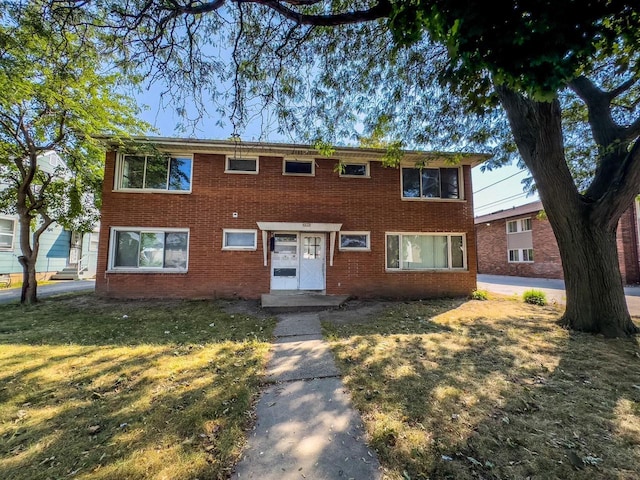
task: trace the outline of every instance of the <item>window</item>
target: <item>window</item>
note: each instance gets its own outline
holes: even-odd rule
[[[116,189],[133,190],[146,190],[180,192],[187,192],[191,191],[192,158],[188,156],[162,156],[140,155],[121,155],[116,178]]]
[[[111,238],[111,268],[116,270],[120,269],[127,270],[135,269],[146,270],[164,270],[183,271],[187,270],[188,250],[188,230],[173,230],[113,228]]]
[[[343,163],[340,173],[340,177],[369,177],[369,162],[357,163]]]
[[[226,160],[225,173],[257,174],[259,169],[258,164],[258,158],[243,158],[227,157]]]
[[[16,220],[11,218],[0,218],[0,250],[13,250],[13,243],[15,234]]]
[[[315,175],[315,160],[286,160],[286,158],[283,162],[283,174],[288,175]]]
[[[534,254],[533,249],[528,249],[511,249],[508,251],[509,263],[532,263],[534,260]]]
[[[465,236],[461,234],[426,234],[422,233],[410,234],[394,234],[386,235],[386,269],[391,270],[421,270],[444,269],[466,269],[466,249]]]
[[[532,230],[532,225],[531,218],[524,218],[507,222],[507,233],[511,234],[512,233],[518,233]]]
[[[340,238],[339,249],[345,251],[370,251],[370,232],[340,232]]]
[[[451,199],[460,199],[459,176],[460,169],[456,168],[415,168],[401,167],[402,197],[407,198],[426,199],[430,198]]]
[[[223,232],[223,250],[257,250],[257,230],[231,230],[225,229]]]

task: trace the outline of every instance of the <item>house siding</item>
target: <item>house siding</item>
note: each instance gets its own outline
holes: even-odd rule
[[[560,255],[553,231],[549,222],[544,216],[539,215],[540,210],[532,213],[495,219],[486,222],[477,220],[476,227],[478,263],[478,273],[500,275],[542,278],[563,279],[563,273]],[[636,207],[634,206],[623,214],[620,220],[617,231],[617,245],[620,268],[623,280],[627,284],[635,284],[640,282],[640,269],[638,253],[638,232],[636,220]],[[532,218],[532,228],[534,259],[534,263],[508,263],[506,222],[522,218]]]
[[[407,201],[401,199],[399,169],[384,167],[377,161],[370,162],[370,178],[342,178],[334,170],[336,159],[316,158],[315,176],[287,176],[282,174],[282,156],[259,156],[259,175],[225,174],[225,156],[216,154],[194,154],[191,194],[149,193],[129,193],[113,191],[116,154],[110,151],[106,157],[96,288],[97,294],[121,297],[232,297],[255,298],[270,291],[270,267],[264,265],[263,249],[260,231],[256,251],[222,251],[222,229],[258,229],[256,222],[342,223],[342,231],[371,231],[371,250],[366,252],[340,251],[336,243],[333,266],[329,266],[329,233],[325,234],[327,245],[326,294],[345,294],[361,297],[417,298],[466,295],[476,288],[476,262],[470,166],[463,167],[465,201]],[[187,273],[108,272],[108,252],[111,227],[188,228],[190,232],[188,269]],[[460,232],[466,235],[468,269],[463,271],[389,272],[385,270],[385,236],[386,232]]]

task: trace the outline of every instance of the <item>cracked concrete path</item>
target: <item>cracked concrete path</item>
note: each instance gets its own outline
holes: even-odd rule
[[[309,479],[318,480],[376,480],[382,478],[377,455],[366,446],[361,418],[352,406],[348,395],[340,378],[328,345],[322,338],[318,314],[282,314],[274,332],[277,339],[267,369],[267,378],[271,383],[263,392],[257,406],[257,422],[253,431],[249,434],[248,445],[235,471],[233,478],[244,479],[277,480]]]

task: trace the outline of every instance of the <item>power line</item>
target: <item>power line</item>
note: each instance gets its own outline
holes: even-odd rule
[[[475,210],[478,210],[497,205],[516,198],[523,197],[527,195],[527,191],[522,193],[518,194],[498,200],[488,203],[484,205],[475,207]]]
[[[497,181],[480,189],[481,190],[474,191],[473,194],[475,194],[487,189],[497,184],[507,180],[515,176],[523,173],[527,171],[528,170],[519,170],[519,171],[507,177]]]

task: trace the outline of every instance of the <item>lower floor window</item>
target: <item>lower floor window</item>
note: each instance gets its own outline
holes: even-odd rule
[[[508,251],[509,259],[509,263],[524,262],[529,262],[529,263],[534,261],[534,256],[533,249],[511,249]]]
[[[116,269],[157,269],[186,270],[188,255],[188,231],[171,231],[148,229],[143,230],[123,228],[124,229],[112,229],[111,266]]]
[[[464,269],[466,265],[466,246],[464,234],[398,234],[394,233],[386,235],[386,269],[391,270],[419,270],[442,269]]]

